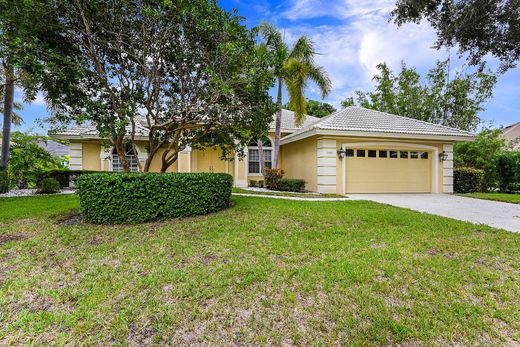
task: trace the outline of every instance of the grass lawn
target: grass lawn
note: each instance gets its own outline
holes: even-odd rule
[[[310,199],[317,198],[348,198],[344,196],[336,194],[313,194],[305,193],[287,192],[271,191],[273,192],[267,191],[268,192],[250,190],[238,188],[233,188],[233,193],[249,194],[260,195],[281,196],[292,197],[301,197]]]
[[[234,196],[235,207],[209,216],[135,226],[61,225],[54,215],[78,207],[73,195],[35,198],[0,199],[0,344],[91,344],[254,345],[518,345],[520,341],[520,235],[366,201],[308,202]]]
[[[473,193],[463,194],[462,196],[470,197],[475,198],[481,199],[498,201],[511,203],[520,204],[520,194],[495,193],[480,193],[476,192],[478,193]]]

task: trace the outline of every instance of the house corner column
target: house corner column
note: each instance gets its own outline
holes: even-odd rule
[[[325,139],[317,140],[317,191],[320,193],[336,193],[336,153],[336,140]]]
[[[453,150],[453,144],[443,144],[443,151],[445,151],[447,155],[447,159],[442,162],[443,172],[443,193],[453,193],[454,189],[453,188]]]
[[[82,143],[70,143],[70,155],[69,166],[71,170],[83,170],[83,159],[82,152],[83,148]]]

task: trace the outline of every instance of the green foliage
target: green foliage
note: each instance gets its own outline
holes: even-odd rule
[[[457,193],[467,193],[476,192],[480,190],[484,176],[484,171],[482,170],[469,167],[459,167],[454,169],[454,191]]]
[[[37,180],[38,182],[46,178],[53,178],[57,180],[60,184],[60,188],[66,188],[71,186],[71,184],[74,185],[76,181],[81,175],[86,174],[93,173],[97,173],[100,171],[84,170],[71,170],[67,168],[59,168],[61,169],[56,169],[43,171],[39,173]]]
[[[484,171],[484,176],[480,190],[485,191],[496,186],[496,167],[495,156],[505,148],[505,141],[501,135],[502,133],[500,129],[487,129],[482,131],[477,135],[475,140],[471,142],[466,142],[456,143],[454,146],[454,161],[455,167],[470,167],[482,170]]]
[[[279,188],[279,182],[282,178],[284,173],[284,171],[280,169],[271,169],[267,168],[265,169],[264,170],[264,179],[266,188],[276,190],[280,189]]]
[[[279,180],[278,185],[278,190],[284,191],[297,192],[304,192],[305,190],[305,184],[306,184],[305,180],[301,179],[295,179],[283,178]]]
[[[60,190],[60,182],[53,178],[45,178],[38,183],[38,188],[37,193],[40,194],[54,194],[59,192]]]
[[[288,108],[295,112],[295,119],[297,124],[302,124],[307,113],[307,103],[304,94],[306,88],[309,81],[315,82],[324,99],[330,92],[332,86],[331,81],[327,73],[323,67],[316,64],[314,58],[317,54],[312,40],[306,36],[300,36],[291,48],[284,40],[282,34],[277,28],[265,22],[260,24],[258,29],[264,41],[261,46],[270,55],[269,59],[274,76],[277,81],[277,109],[275,127],[275,135],[273,159],[274,168],[278,167],[278,160],[280,147],[282,100],[282,93],[285,85],[289,95]]]
[[[13,180],[18,188],[26,188],[37,183],[38,177],[41,171],[53,169],[58,169],[63,167],[59,158],[54,157],[38,145],[38,140],[44,140],[45,138],[41,136],[35,136],[15,131],[12,135],[12,142],[10,151],[11,155],[8,169],[10,178]]]
[[[9,191],[9,184],[10,180],[9,179],[8,170],[2,167],[0,167],[0,194],[5,193]]]
[[[380,111],[400,115],[469,131],[474,130],[480,122],[479,113],[484,110],[483,104],[492,96],[493,88],[496,82],[496,76],[490,72],[482,72],[466,73],[462,71],[456,71],[454,76],[449,76],[449,60],[444,61],[438,61],[435,67],[429,70],[423,83],[419,74],[415,68],[409,68],[402,62],[401,70],[397,76],[390,69],[386,63],[377,64],[379,74],[374,77],[375,87],[373,92],[355,91],[356,96],[348,98],[342,102],[343,107],[355,105]]]
[[[257,187],[259,186],[259,182],[255,180],[249,180],[249,187]]]
[[[316,117],[321,118],[327,116],[336,111],[336,108],[332,105],[328,103],[314,100],[307,100],[306,102],[306,106],[307,114]],[[290,110],[294,111],[296,111],[292,109],[290,104],[287,104],[283,107]]]
[[[205,173],[186,174],[170,173],[163,174],[155,173],[96,173],[81,176],[76,183],[80,201],[80,212],[86,221],[98,224],[136,224],[146,222],[172,219],[182,217],[201,215],[219,211],[228,207],[230,202],[233,180],[231,175],[220,173],[215,174]]]
[[[451,47],[458,47],[460,55],[468,55],[469,62],[474,65],[484,64],[490,54],[501,61],[501,68],[502,72],[510,68],[515,67],[520,57],[519,12],[519,4],[517,0],[492,0],[482,1],[466,0],[448,1],[430,0],[399,0],[392,14],[395,23],[399,25],[409,22],[420,24],[423,20],[427,20],[437,33],[437,49],[442,46]]]
[[[503,151],[505,152],[498,153],[495,158],[498,185],[501,192],[516,192],[520,191],[520,151]]]

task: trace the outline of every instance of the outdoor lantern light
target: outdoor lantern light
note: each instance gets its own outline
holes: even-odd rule
[[[444,161],[448,159],[448,155],[445,151],[441,151],[443,152],[439,154],[439,157],[440,161]]]
[[[337,152],[339,159],[341,159],[345,158],[346,152],[343,148],[339,148],[341,149],[337,151]]]

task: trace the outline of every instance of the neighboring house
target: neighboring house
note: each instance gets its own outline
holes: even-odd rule
[[[504,138],[509,142],[513,144],[513,149],[516,150],[520,150],[520,122],[511,125],[504,128],[502,132]]]
[[[50,154],[55,157],[60,158],[61,164],[65,167],[69,167],[69,157],[70,151],[68,146],[51,140],[38,140],[38,146],[46,150]]]
[[[307,190],[325,193],[453,193],[453,143],[460,141],[473,141],[474,135],[468,132],[409,118],[357,107],[349,107],[321,119],[308,116],[302,127],[296,127],[293,112],[284,109],[282,116],[280,166],[285,172],[285,178],[305,178]],[[246,187],[249,180],[260,180],[258,147],[254,141],[246,151],[247,156],[241,160],[221,161],[218,149],[193,150],[188,148],[181,153],[177,164],[169,168],[173,172],[226,172],[234,176],[235,187]],[[70,169],[118,171],[122,168],[113,148],[104,148],[94,126],[79,126],[54,135],[55,138],[70,140]],[[147,129],[139,124],[137,131],[138,156],[129,155],[133,170],[137,170],[137,160],[142,161],[146,160],[145,144]],[[269,134],[270,141],[264,144],[266,166],[271,166],[274,121]],[[151,171],[158,171],[160,167],[160,152],[151,164]]]

